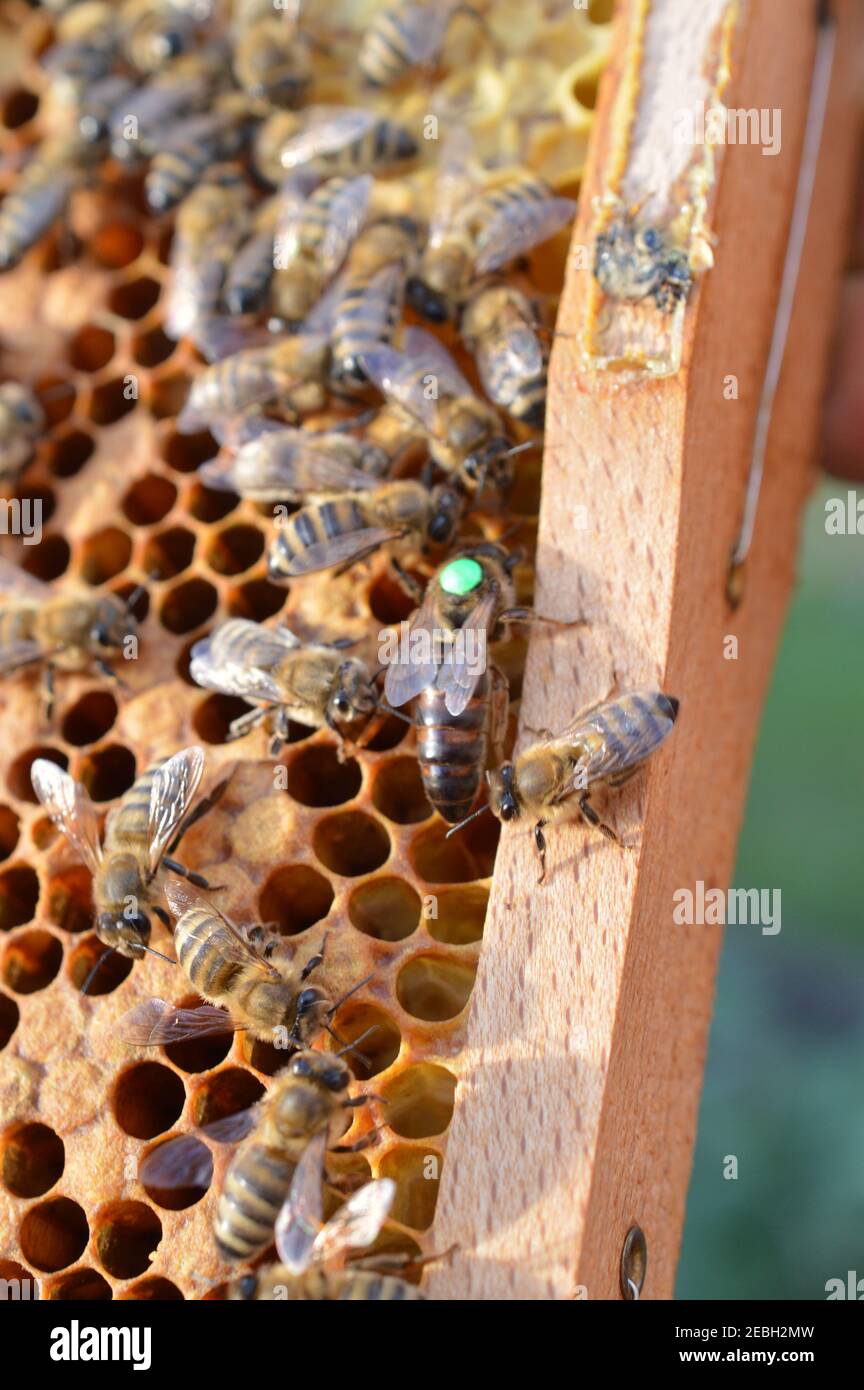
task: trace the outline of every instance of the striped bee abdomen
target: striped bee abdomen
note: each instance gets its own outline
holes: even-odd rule
[[[486,762],[488,745],[489,677],[484,672],[464,712],[456,717],[447,711],[444,693],[433,687],[427,688],[418,698],[415,712],[418,723],[417,750],[424,790],[429,801],[448,823],[455,824],[469,812],[480,788]]]
[[[339,536],[364,529],[369,524],[358,502],[352,497],[339,497],[322,503],[306,506],[287,518],[271,544],[268,556],[268,569],[272,577],[278,577],[288,572],[291,562],[312,546],[334,539]]]
[[[295,1162],[261,1143],[253,1142],[239,1151],[228,1167],[218,1204],[214,1224],[216,1244],[222,1257],[233,1262],[251,1258],[262,1250],[272,1241],[276,1219],[289,1191],[295,1168]]]

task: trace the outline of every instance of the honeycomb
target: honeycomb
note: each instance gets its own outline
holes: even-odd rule
[[[207,751],[206,783],[235,766],[223,801],[183,839],[180,857],[226,887],[219,903],[239,922],[276,922],[286,951],[307,960],[328,932],[328,971],[345,986],[372,977],[339,1011],[336,1028],[350,1041],[375,1024],[355,1069],[358,1089],[384,1098],[356,1112],[344,1143],[377,1130],[362,1153],[334,1161],[334,1171],[395,1178],[398,1193],[381,1243],[389,1249],[431,1253],[436,1195],[462,1062],[460,1050],[481,941],[499,826],[486,816],[449,842],[423,795],[409,725],[388,717],[367,747],[339,762],[331,734],[293,725],[277,782],[262,730],[226,746],[227,726],[246,706],[193,686],[187,673],[190,646],[228,616],[286,620],[299,634],[357,638],[359,654],[374,660],[379,630],[408,616],[412,606],[381,555],[343,575],[276,587],[266,578],[264,508],[202,485],[195,471],[218,448],[210,435],[180,436],[173,423],[201,361],[188,343],[174,344],[161,327],[172,227],[146,213],[141,180],[108,167],[73,202],[74,245],[52,232],[0,284],[0,376],[36,387],[51,423],[14,495],[42,502],[44,534],[35,546],[3,537],[4,552],[37,578],[129,595],[140,582],[140,658],[122,665],[126,692],[89,675],[59,675],[54,719],[46,725],[35,675],[7,679],[0,694],[0,1278],[35,1279],[47,1299],[176,1299],[220,1296],[229,1269],[217,1257],[210,1230],[228,1151],[214,1144],[214,1173],[208,1189],[149,1190],[138,1177],[142,1159],[156,1144],[243,1109],[260,1098],[285,1055],[237,1034],[135,1053],[116,1039],[119,1016],[152,994],[192,1007],[197,1002],[177,969],[151,956],[140,964],[110,956],[84,996],[80,990],[101,949],[93,930],[89,874],[37,804],[28,775],[35,757],[51,758],[85,783],[100,809],[108,810],[150,762],[193,742]],[[561,43],[537,71],[567,112],[566,124],[536,125],[531,159],[560,190],[576,188],[613,6],[602,2],[565,16],[574,36],[574,62],[561,73]],[[50,40],[51,18],[14,2],[7,5],[0,139],[2,191],[12,185],[22,153],[43,135],[46,81],[35,59]],[[539,454],[523,455],[512,511],[524,520],[517,541],[530,548],[539,498]],[[524,642],[514,638],[495,652],[517,702]],[[532,266],[544,290],[560,286],[567,240],[558,256]],[[510,521],[472,515],[463,531],[498,535]],[[512,59],[494,77],[520,91],[524,62]],[[539,6],[503,2],[504,22],[523,23]],[[519,601],[530,600],[530,571],[522,569]],[[153,945],[170,949],[168,932],[155,926]]]

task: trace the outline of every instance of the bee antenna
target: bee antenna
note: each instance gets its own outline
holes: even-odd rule
[[[531,439],[514,446],[507,450],[503,456],[508,458],[531,449],[542,448],[543,444],[543,439]]]
[[[373,974],[371,973],[359,981],[337,1000],[330,1008],[328,1012],[328,1018],[332,1018],[345,1001],[366,984],[373,978]]]
[[[81,995],[86,995],[90,985],[106,957],[114,953],[115,948],[109,947],[99,955],[88,973],[81,990]]]
[[[344,1044],[334,1055],[341,1056],[347,1053],[352,1053],[359,1057],[363,1055],[356,1051],[358,1045],[376,1031],[378,1026],[377,1024],[373,1024],[368,1028],[351,1043]],[[362,1060],[367,1061],[364,1057]]]
[[[454,834],[475,819],[491,808],[488,802],[481,807],[450,828],[445,835],[445,839],[449,839]]]
[[[384,713],[400,719],[413,727],[416,722],[396,708],[395,710],[386,700],[379,703],[378,708]]]
[[[154,948],[148,946],[141,943],[143,950],[148,953],[153,954],[169,964],[176,965],[177,961],[160,952]]]

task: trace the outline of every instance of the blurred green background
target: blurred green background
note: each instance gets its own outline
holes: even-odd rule
[[[725,933],[676,1292],[680,1299],[824,1299],[826,1280],[864,1274],[864,536],[828,536],[825,531],[825,498],[847,496],[847,483],[828,479],[814,494],[807,513],[798,582],[761,728],[734,880],[740,886],[782,889],[782,931],[765,937],[752,927],[729,926]],[[724,1155],[738,1156],[738,1180],[723,1179]]]

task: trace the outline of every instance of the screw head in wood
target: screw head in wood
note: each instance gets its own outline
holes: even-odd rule
[[[626,1301],[638,1301],[645,1280],[647,1269],[647,1242],[643,1230],[637,1225],[633,1225],[627,1233],[622,1250],[620,1265],[620,1285],[622,1296]]]

